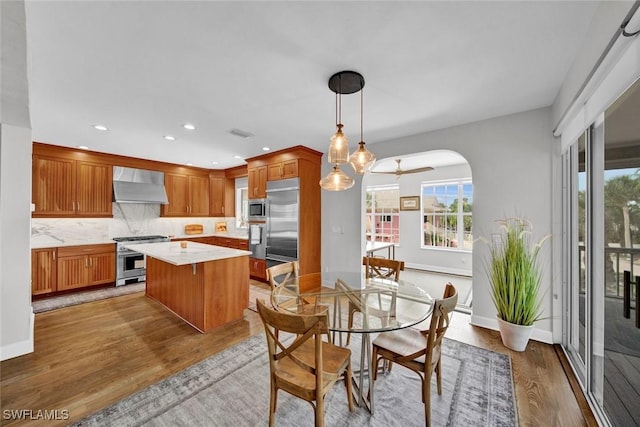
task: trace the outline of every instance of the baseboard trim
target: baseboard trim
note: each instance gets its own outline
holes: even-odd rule
[[[473,325],[478,326],[489,329],[498,331],[499,329],[497,319],[493,318],[488,318],[472,314],[470,323]],[[554,344],[553,339],[553,335],[551,331],[544,330],[534,327],[533,331],[531,335],[531,339],[542,342],[548,344]]]
[[[29,329],[29,335],[28,339],[20,342],[15,343],[0,347],[0,360],[2,361],[30,353],[34,352],[34,331],[35,315],[31,309]]]
[[[462,276],[472,278],[472,272],[471,270],[452,268],[445,267],[433,265],[429,265],[410,263],[405,263],[405,268],[407,268],[426,271],[426,272],[435,273],[447,274],[451,275]]]

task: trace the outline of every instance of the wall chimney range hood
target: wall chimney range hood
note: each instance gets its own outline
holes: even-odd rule
[[[164,174],[163,172],[115,166],[113,168],[113,202],[122,203],[168,204],[168,200],[164,184]]]

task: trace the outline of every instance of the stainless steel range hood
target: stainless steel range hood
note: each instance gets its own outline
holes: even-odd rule
[[[164,174],[163,172],[115,166],[113,168],[113,201],[121,203],[169,204],[164,185]]]

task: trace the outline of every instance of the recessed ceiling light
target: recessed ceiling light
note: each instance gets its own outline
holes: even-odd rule
[[[109,129],[106,126],[98,124],[94,125],[93,124],[93,128],[97,130],[103,131],[107,131]]]
[[[88,150],[89,148],[88,146],[82,145],[78,145],[77,148],[85,150]]]
[[[238,155],[237,155],[232,156],[236,159],[242,159],[242,156]]]
[[[192,124],[187,123],[183,125],[184,128],[188,130],[195,130],[195,126]]]
[[[265,151],[270,151],[270,147],[264,146],[266,147],[262,147],[262,150]]]
[[[167,140],[173,141],[177,139],[173,136],[169,135],[165,135],[164,138]]]
[[[212,161],[212,165],[216,165],[219,163],[216,161]]]

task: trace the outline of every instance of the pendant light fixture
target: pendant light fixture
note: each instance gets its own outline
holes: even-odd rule
[[[365,143],[363,137],[363,90],[360,91],[361,96],[360,103],[360,140],[358,149],[350,156],[349,161],[357,174],[362,175],[370,169],[376,159],[374,154],[365,148]]]
[[[321,180],[319,184],[323,189],[331,191],[340,191],[348,189],[354,185],[355,181],[341,170],[339,165],[350,162],[348,143],[348,139],[342,130],[343,126],[341,118],[341,111],[342,107],[341,98],[342,94],[350,94],[362,91],[365,82],[363,76],[359,73],[352,71],[342,71],[334,74],[329,80],[328,86],[336,95],[336,133],[331,137],[328,153],[328,162],[334,165],[332,172],[326,177]],[[362,116],[361,118],[361,138],[362,136]],[[361,98],[361,117],[362,115],[362,96]],[[365,142],[361,142],[360,145],[362,148]]]
[[[333,168],[333,170],[325,178],[321,179],[319,183],[322,189],[330,191],[339,191],[346,190],[352,187],[355,183],[354,179],[350,177],[341,170],[336,163]]]

